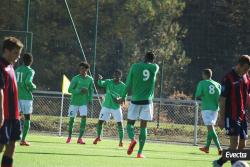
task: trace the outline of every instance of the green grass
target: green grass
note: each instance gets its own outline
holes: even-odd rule
[[[210,154],[204,154],[198,151],[198,147],[194,146],[186,145],[162,144],[158,143],[146,143],[144,150],[145,159],[135,159],[137,147],[136,145],[135,151],[132,156],[126,156],[126,150],[128,145],[128,141],[125,141],[125,148],[117,148],[118,141],[114,140],[104,139],[97,145],[92,145],[93,138],[86,139],[87,145],[77,145],[75,137],[70,145],[65,143],[66,138],[62,137],[39,135],[29,135],[27,139],[31,142],[32,146],[26,147],[17,146],[14,162],[14,167],[78,167],[82,166],[93,167],[161,167],[207,167],[211,166],[212,161],[218,158],[216,149],[211,147]],[[229,162],[224,167],[230,167]]]

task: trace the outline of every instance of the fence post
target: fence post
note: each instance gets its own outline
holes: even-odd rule
[[[195,101],[195,114],[194,129],[194,144],[196,147],[197,143],[197,137],[198,123],[198,115],[199,105],[197,101]]]
[[[64,93],[62,93],[61,101],[61,105],[60,118],[59,131],[59,136],[61,136],[62,130],[62,120],[63,112],[64,98]]]

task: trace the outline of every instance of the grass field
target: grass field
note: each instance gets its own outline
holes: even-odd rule
[[[65,143],[66,138],[64,137],[37,135],[30,135],[27,139],[31,142],[32,146],[28,147],[23,147],[17,146],[14,163],[14,167],[80,167],[84,166],[91,167],[159,167],[210,167],[213,160],[218,158],[216,148],[211,148],[211,153],[206,155],[198,151],[198,147],[194,146],[172,144],[146,143],[144,150],[145,159],[135,159],[137,147],[132,156],[127,156],[126,152],[129,141],[125,141],[125,148],[118,148],[116,140],[105,139],[96,145],[92,144],[93,139],[89,137],[86,141],[86,145],[77,145],[75,137],[70,145]],[[229,163],[224,166],[229,167]]]

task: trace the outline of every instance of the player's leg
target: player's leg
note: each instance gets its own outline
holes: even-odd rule
[[[205,126],[206,124],[207,128],[207,134],[206,145],[203,147],[199,148],[200,150],[206,153],[209,153],[209,148],[211,144],[212,138],[212,133],[211,129],[212,129],[211,125],[209,124],[210,120],[208,119],[210,119],[209,114],[207,110],[204,110],[200,113],[202,113],[202,118]]]
[[[30,122],[31,114],[24,114],[24,122],[22,136],[21,140],[20,145],[25,146],[30,146],[30,144],[26,141],[26,137],[30,128]]]
[[[68,112],[69,119],[68,126],[68,137],[66,141],[66,143],[70,143],[71,141],[71,139],[73,131],[74,123],[77,112],[79,107],[77,106],[70,105]]]
[[[5,150],[3,154],[1,166],[4,167],[12,167],[13,165],[13,158],[15,150],[15,145],[16,141],[20,140],[21,129],[20,125],[20,121],[18,120],[9,120],[9,121],[6,126],[4,126],[6,139],[5,142],[6,142],[5,146]]]
[[[218,150],[218,155],[221,155],[222,153],[222,148],[219,141],[217,133],[216,133],[214,125],[212,125],[212,127],[211,132],[212,130],[211,134],[212,132],[212,138]]]
[[[143,149],[146,141],[147,135],[147,123],[148,121],[152,121],[153,117],[153,103],[149,103],[151,104],[143,105],[143,106],[140,113],[140,117],[139,117],[141,121],[140,129],[139,142],[139,148],[137,156],[137,158],[144,158],[144,156],[142,154]]]
[[[137,158],[144,158],[144,156],[142,154],[143,148],[145,144],[147,136],[147,120],[141,120],[140,128],[139,143],[139,148],[137,156]]]
[[[112,114],[117,124],[117,127],[119,139],[119,147],[123,147],[123,143],[124,133],[123,123],[121,122],[123,122],[123,118],[122,109],[120,108],[118,109],[113,109],[111,110],[111,114]]]
[[[93,144],[97,144],[100,140],[101,142],[101,138],[103,131],[103,124],[104,122],[109,120],[110,118],[110,111],[111,109],[104,107],[102,107],[102,108],[99,115],[99,119],[96,129],[97,133],[97,137],[93,142]]]
[[[97,136],[93,142],[93,144],[97,144],[100,140],[101,142],[101,137],[103,129],[103,125],[104,121],[103,120],[99,120],[97,124],[96,129]]]
[[[82,138],[83,134],[84,136],[86,126],[87,112],[87,107],[88,106],[84,105],[80,107],[79,110],[81,118],[79,133],[78,139],[77,143],[80,144],[85,144],[85,142]]]
[[[9,144],[6,144],[5,150],[2,158],[1,167],[12,167],[13,165],[13,158],[15,150],[15,141],[10,141]]]
[[[227,135],[230,137],[230,144],[229,148],[234,150],[238,149],[239,145],[239,142],[241,134],[241,127],[235,122],[231,121],[228,119],[227,119],[225,128],[226,130]],[[220,159],[213,162],[215,167],[215,164],[217,164],[221,166],[228,161],[222,157]],[[234,163],[234,161],[231,161],[231,163]]]

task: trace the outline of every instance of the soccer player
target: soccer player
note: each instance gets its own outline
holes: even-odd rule
[[[87,105],[88,103],[92,103],[93,97],[93,78],[88,75],[87,73],[90,67],[90,65],[86,62],[81,62],[79,65],[79,73],[81,74],[76,75],[71,81],[68,91],[68,92],[72,94],[71,99],[69,110],[68,109],[70,120],[69,118],[69,122],[68,133],[69,131],[68,137],[66,143],[70,143],[72,134],[74,121],[77,114],[79,112],[81,118],[79,135],[78,138],[77,143],[80,144],[85,144],[85,142],[83,138],[82,140],[83,133],[84,135],[86,125],[87,109]]]
[[[207,141],[205,146],[201,148],[198,148],[205,153],[209,153],[209,149],[212,139],[214,142],[218,149],[218,154],[221,155],[222,151],[214,126],[216,123],[218,115],[219,105],[219,99],[221,91],[221,85],[212,79],[212,70],[210,69],[204,69],[202,73],[202,76],[203,80],[199,82],[199,83],[196,90],[195,96],[196,100],[197,98],[201,98],[202,102],[202,116],[204,124],[207,126],[208,133],[207,136]]]
[[[121,81],[122,75],[122,71],[118,69],[116,70],[115,70],[113,75],[114,77],[113,79],[109,79],[103,80],[103,78],[100,74],[98,80],[98,84],[100,87],[104,87],[106,89],[106,93],[104,102],[103,102],[101,111],[99,116],[99,120],[97,126],[97,137],[94,141],[93,144],[97,144],[100,140],[101,142],[101,137],[103,126],[104,121],[108,121],[112,115],[117,123],[117,127],[119,136],[119,147],[123,147],[123,141],[124,131],[122,123],[123,119],[122,111],[121,106],[122,99],[121,96],[125,89],[125,84]]]
[[[18,91],[17,84],[15,76],[15,72],[13,66],[17,61],[20,57],[23,46],[22,42],[18,39],[14,37],[6,37],[3,42],[3,54],[0,58],[0,151],[2,152],[5,146],[5,150],[2,158],[1,167],[13,167],[13,160],[15,149],[15,145],[16,141],[20,140],[21,129],[20,124],[19,118],[18,103]]]
[[[31,114],[33,110],[33,101],[32,90],[33,92],[36,88],[36,86],[33,82],[33,78],[35,73],[35,71],[30,67],[33,62],[33,56],[29,53],[25,53],[23,56],[23,65],[17,68],[15,72],[16,72],[17,84],[18,86],[19,112],[24,114],[24,123],[20,145],[23,146],[30,146],[30,143],[29,143],[25,140],[27,135],[30,128],[30,122]]]
[[[222,82],[222,91],[220,101],[220,115],[219,119],[218,124],[221,129],[225,128],[227,134],[230,138],[230,149],[235,150],[239,149],[243,149],[246,147],[246,143],[248,136],[248,129],[247,122],[246,109],[248,108],[247,104],[249,99],[249,81],[247,75],[247,73],[250,68],[250,58],[248,55],[244,55],[239,58],[237,65],[231,71],[227,73]],[[222,156],[220,159],[213,162],[213,167],[219,167],[223,165],[226,161]],[[235,161],[231,161],[232,165]]]
[[[140,127],[139,144],[139,148],[137,158],[144,158],[142,151],[146,140],[147,134],[147,122],[153,120],[153,101],[156,76],[159,70],[159,66],[153,62],[155,58],[154,52],[147,52],[144,57],[144,61],[142,62],[133,64],[130,69],[126,82],[126,88],[123,95],[123,100],[128,92],[131,92],[132,98],[131,103],[129,106],[128,110],[127,131],[128,135],[131,140],[131,142],[127,151],[127,155],[131,155],[137,142],[135,138],[134,130],[134,126],[135,122],[138,118],[141,120]]]

